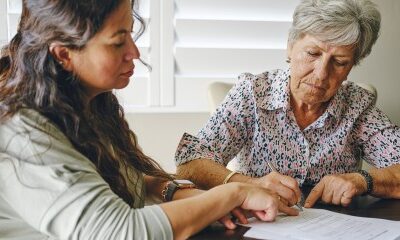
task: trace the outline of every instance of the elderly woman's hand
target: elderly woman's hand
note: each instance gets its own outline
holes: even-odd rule
[[[289,176],[283,175],[277,172],[272,172],[264,177],[258,178],[254,178],[250,180],[250,183],[256,184],[263,187],[268,189],[276,193],[280,196],[281,201],[289,206],[293,206],[294,205],[301,200],[301,191],[299,187],[298,182],[293,178]]]
[[[351,203],[353,197],[360,195],[366,191],[367,187],[366,183],[364,179],[360,174],[356,173],[349,173],[345,174],[333,175],[328,175],[322,178],[321,180],[311,191],[305,202],[305,207],[312,207],[320,198],[325,203],[338,205],[347,206]]]

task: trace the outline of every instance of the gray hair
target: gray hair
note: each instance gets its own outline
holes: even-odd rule
[[[381,16],[375,4],[369,0],[302,0],[300,4],[297,6],[293,15],[293,22],[289,32],[288,44],[292,44],[306,34],[309,34],[317,38],[321,41],[335,45],[356,45],[354,60],[356,65],[364,58],[370,54],[371,50],[379,35]]]

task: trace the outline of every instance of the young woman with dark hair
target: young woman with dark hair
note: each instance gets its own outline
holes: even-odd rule
[[[126,87],[134,70],[133,59],[139,59],[140,55],[131,35],[135,18],[140,21],[140,17],[132,10],[134,3],[128,0],[91,0],[81,1],[59,0],[24,0],[21,18],[17,34],[2,51],[0,63],[0,235],[4,239],[185,239],[219,218],[228,228],[235,228],[234,223],[226,216],[230,211],[245,223],[242,210],[252,210],[255,215],[265,221],[272,221],[279,210],[294,216],[298,212],[281,203],[275,194],[263,188],[241,183],[226,184],[204,192],[194,188],[186,188],[161,169],[159,165],[140,150],[134,133],[130,130],[121,107],[111,90]],[[146,196],[154,196],[165,201],[178,200],[144,207]]]

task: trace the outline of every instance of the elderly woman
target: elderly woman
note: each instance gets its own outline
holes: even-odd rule
[[[391,198],[400,198],[400,128],[396,126],[378,109],[374,105],[374,97],[367,91],[350,82],[345,82],[351,69],[370,53],[373,45],[377,40],[380,27],[380,14],[373,3],[367,0],[303,0],[296,8],[293,17],[293,23],[289,34],[287,55],[290,66],[288,70],[271,70],[258,75],[242,74],[236,86],[232,88],[224,101],[197,136],[184,135],[176,153],[177,171],[180,177],[189,178],[206,189],[226,182],[249,182],[263,186],[277,192],[289,206],[299,202],[301,194],[299,186],[315,186],[305,202],[305,207],[312,207],[318,199],[331,204],[347,206],[356,195],[371,194],[378,197]],[[361,158],[376,167],[367,172],[359,169]],[[225,167],[234,157],[238,167],[232,172]],[[276,171],[272,171],[271,166],[275,166]]]

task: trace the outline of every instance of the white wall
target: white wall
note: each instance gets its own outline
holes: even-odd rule
[[[381,35],[373,49],[371,55],[364,60],[361,65],[355,68],[350,75],[349,80],[359,82],[366,82],[374,84],[378,91],[378,99],[377,106],[385,112],[395,124],[400,125],[400,44],[400,0],[375,0],[379,7],[383,18]],[[138,135],[139,143],[147,154],[157,160],[169,171],[175,171],[173,159],[176,147],[183,132],[196,133],[204,124],[208,117],[208,113],[146,113],[136,114],[132,113],[127,116],[131,126]]]
[[[174,156],[177,145],[184,132],[187,132],[191,134],[196,134],[197,132],[205,123],[209,116],[208,113],[132,113],[128,113],[127,118],[130,126],[137,135],[139,144],[145,153],[160,163],[163,168],[169,172],[175,172]]]
[[[371,55],[366,58],[361,64],[353,69],[349,77],[349,80],[360,82],[368,82],[374,84],[378,91],[378,97],[377,106],[386,113],[389,117],[396,125],[400,125],[400,51],[400,0],[375,0],[374,2],[378,4],[382,17],[381,35],[376,44],[372,50]]]

